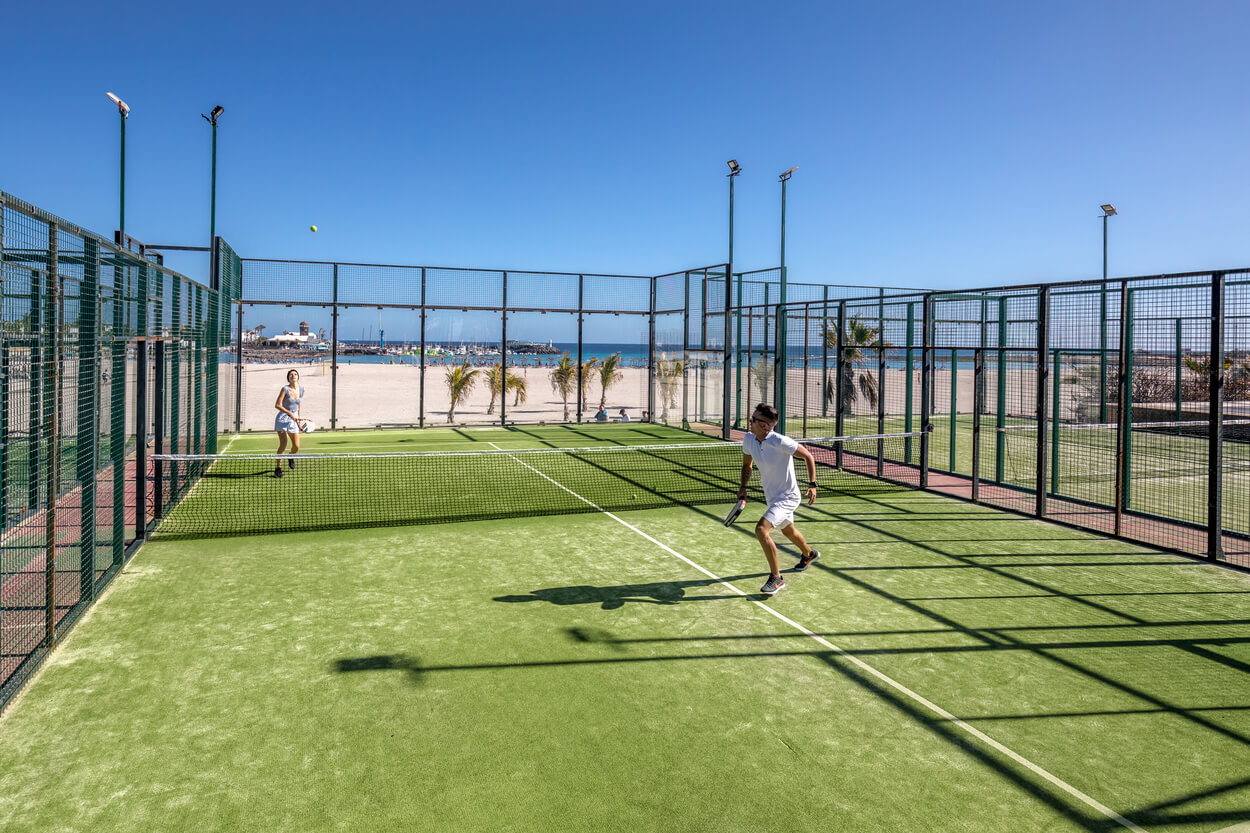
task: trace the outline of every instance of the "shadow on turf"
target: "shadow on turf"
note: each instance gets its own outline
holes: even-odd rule
[[[754,578],[765,579],[768,573],[752,573],[719,578],[606,586],[578,585],[535,590],[523,595],[506,595],[494,597],[494,601],[509,603],[544,602],[560,606],[590,604],[599,604],[602,610],[618,609],[631,602],[648,604],[671,605],[681,602],[722,600],[743,598],[740,594],[686,595],[688,589],[707,587],[725,582]]]

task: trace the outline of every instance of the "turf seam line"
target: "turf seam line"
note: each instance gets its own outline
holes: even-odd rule
[[[545,479],[689,565],[815,641],[877,679],[1035,774],[1123,827],[1136,833],[1147,833],[1147,831],[1085,793],[1036,764],[884,673],[760,601],[675,550],[612,513],[604,509],[519,459],[513,458]]]

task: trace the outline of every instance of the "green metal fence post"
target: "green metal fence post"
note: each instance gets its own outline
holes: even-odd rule
[[[1182,320],[1179,316],[1175,322],[1175,355],[1174,359],[1175,391],[1175,420],[1179,422],[1183,419],[1182,411],[1183,339],[1183,325]],[[1176,433],[1182,433],[1180,425]]]
[[[954,474],[957,470],[957,418],[958,396],[958,361],[959,357],[957,349],[951,349],[950,391],[950,418],[948,431],[949,439],[949,471]]]
[[[1062,351],[1056,348],[1053,352],[1053,364],[1051,434],[1051,455],[1050,492],[1058,495],[1059,487],[1059,478],[1060,456],[1059,452],[1060,424],[1061,372],[1061,359]]]
[[[47,290],[44,294],[47,306],[40,338],[44,339],[47,352],[48,365],[43,377],[44,420],[40,425],[43,440],[46,444],[47,473],[44,479],[46,493],[44,509],[45,645],[50,650],[56,644],[56,570],[58,558],[57,522],[60,479],[60,398],[61,376],[60,312],[59,233],[56,223],[48,222]]]
[[[36,510],[40,502],[40,476],[43,470],[41,456],[42,444],[37,434],[38,426],[42,426],[43,408],[43,378],[45,374],[44,362],[43,335],[46,325],[43,319],[44,310],[40,300],[44,292],[42,271],[31,269],[30,281],[29,318],[31,328],[28,337],[30,362],[29,367],[28,433],[26,446],[27,468],[27,486],[26,507],[31,511]]]
[[[1212,275],[1210,308],[1212,321],[1210,351],[1209,390],[1208,484],[1207,495],[1207,558],[1212,561],[1220,561],[1223,557],[1223,441],[1223,401],[1226,376],[1224,365],[1225,289],[1225,273],[1217,272]]]
[[[1133,386],[1134,364],[1134,344],[1133,340],[1134,322],[1135,290],[1127,290],[1127,319],[1124,323],[1124,337],[1127,343],[1127,350],[1125,356],[1125,398],[1121,400],[1124,456],[1123,483],[1123,509],[1130,510],[1132,503],[1132,428],[1134,419],[1133,410],[1134,403]]]
[[[915,301],[907,302],[905,371],[905,401],[904,432],[911,433],[913,429],[913,407],[915,328]],[[905,441],[905,460],[909,465],[912,461],[912,440],[909,436]]]
[[[99,396],[99,329],[100,255],[98,241],[88,235],[83,236],[84,253],[83,274],[79,291],[79,316],[77,324],[78,360],[76,456],[76,477],[80,494],[79,538],[80,544],[79,585],[81,599],[94,599],[94,571],[96,540],[96,475],[99,437],[96,424]],[[7,394],[0,397],[5,403],[0,407],[7,411]]]
[[[1039,518],[1046,516],[1047,496],[1046,470],[1048,461],[1046,455],[1048,438],[1046,430],[1049,365],[1047,361],[1049,342],[1049,286],[1043,286],[1038,290],[1037,303],[1037,367],[1036,400],[1035,404],[1037,433],[1036,443],[1035,512]]]
[[[1006,296],[998,298],[998,339],[996,393],[996,403],[995,472],[995,481],[1001,484],[1005,481],[1006,437],[1004,430],[1006,426],[1006,388],[1007,366],[1006,352],[1008,327],[1006,317]]]
[[[125,403],[129,325],[125,317],[127,274],[130,268],[120,250],[113,250],[114,276],[111,355],[112,359],[110,402],[110,457],[112,465],[112,569],[120,569],[124,562],[125,536],[125,478],[126,426]]]

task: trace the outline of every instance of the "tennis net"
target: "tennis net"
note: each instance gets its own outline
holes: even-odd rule
[[[157,537],[186,538],[450,522],[497,518],[733,503],[743,462],[740,443],[708,441],[667,445],[417,452],[376,454],[222,455],[154,455],[156,478],[192,484],[159,521]],[[903,462],[919,432],[799,440],[815,456],[820,489],[858,492],[918,485],[918,468]],[[748,489],[750,500],[762,500],[757,474]],[[800,484],[808,478],[801,459],[795,459]],[[279,460],[284,476],[274,476]]]

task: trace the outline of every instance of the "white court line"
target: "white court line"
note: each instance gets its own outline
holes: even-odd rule
[[[742,596],[761,609],[797,630],[926,709],[952,724],[1128,830],[1145,833],[1145,829],[1137,825],[1055,775],[1029,760],[897,681],[805,627],[758,600],[751,598],[749,594],[612,513],[602,508],[516,457],[511,457],[550,482],[669,553],[730,590]]]

